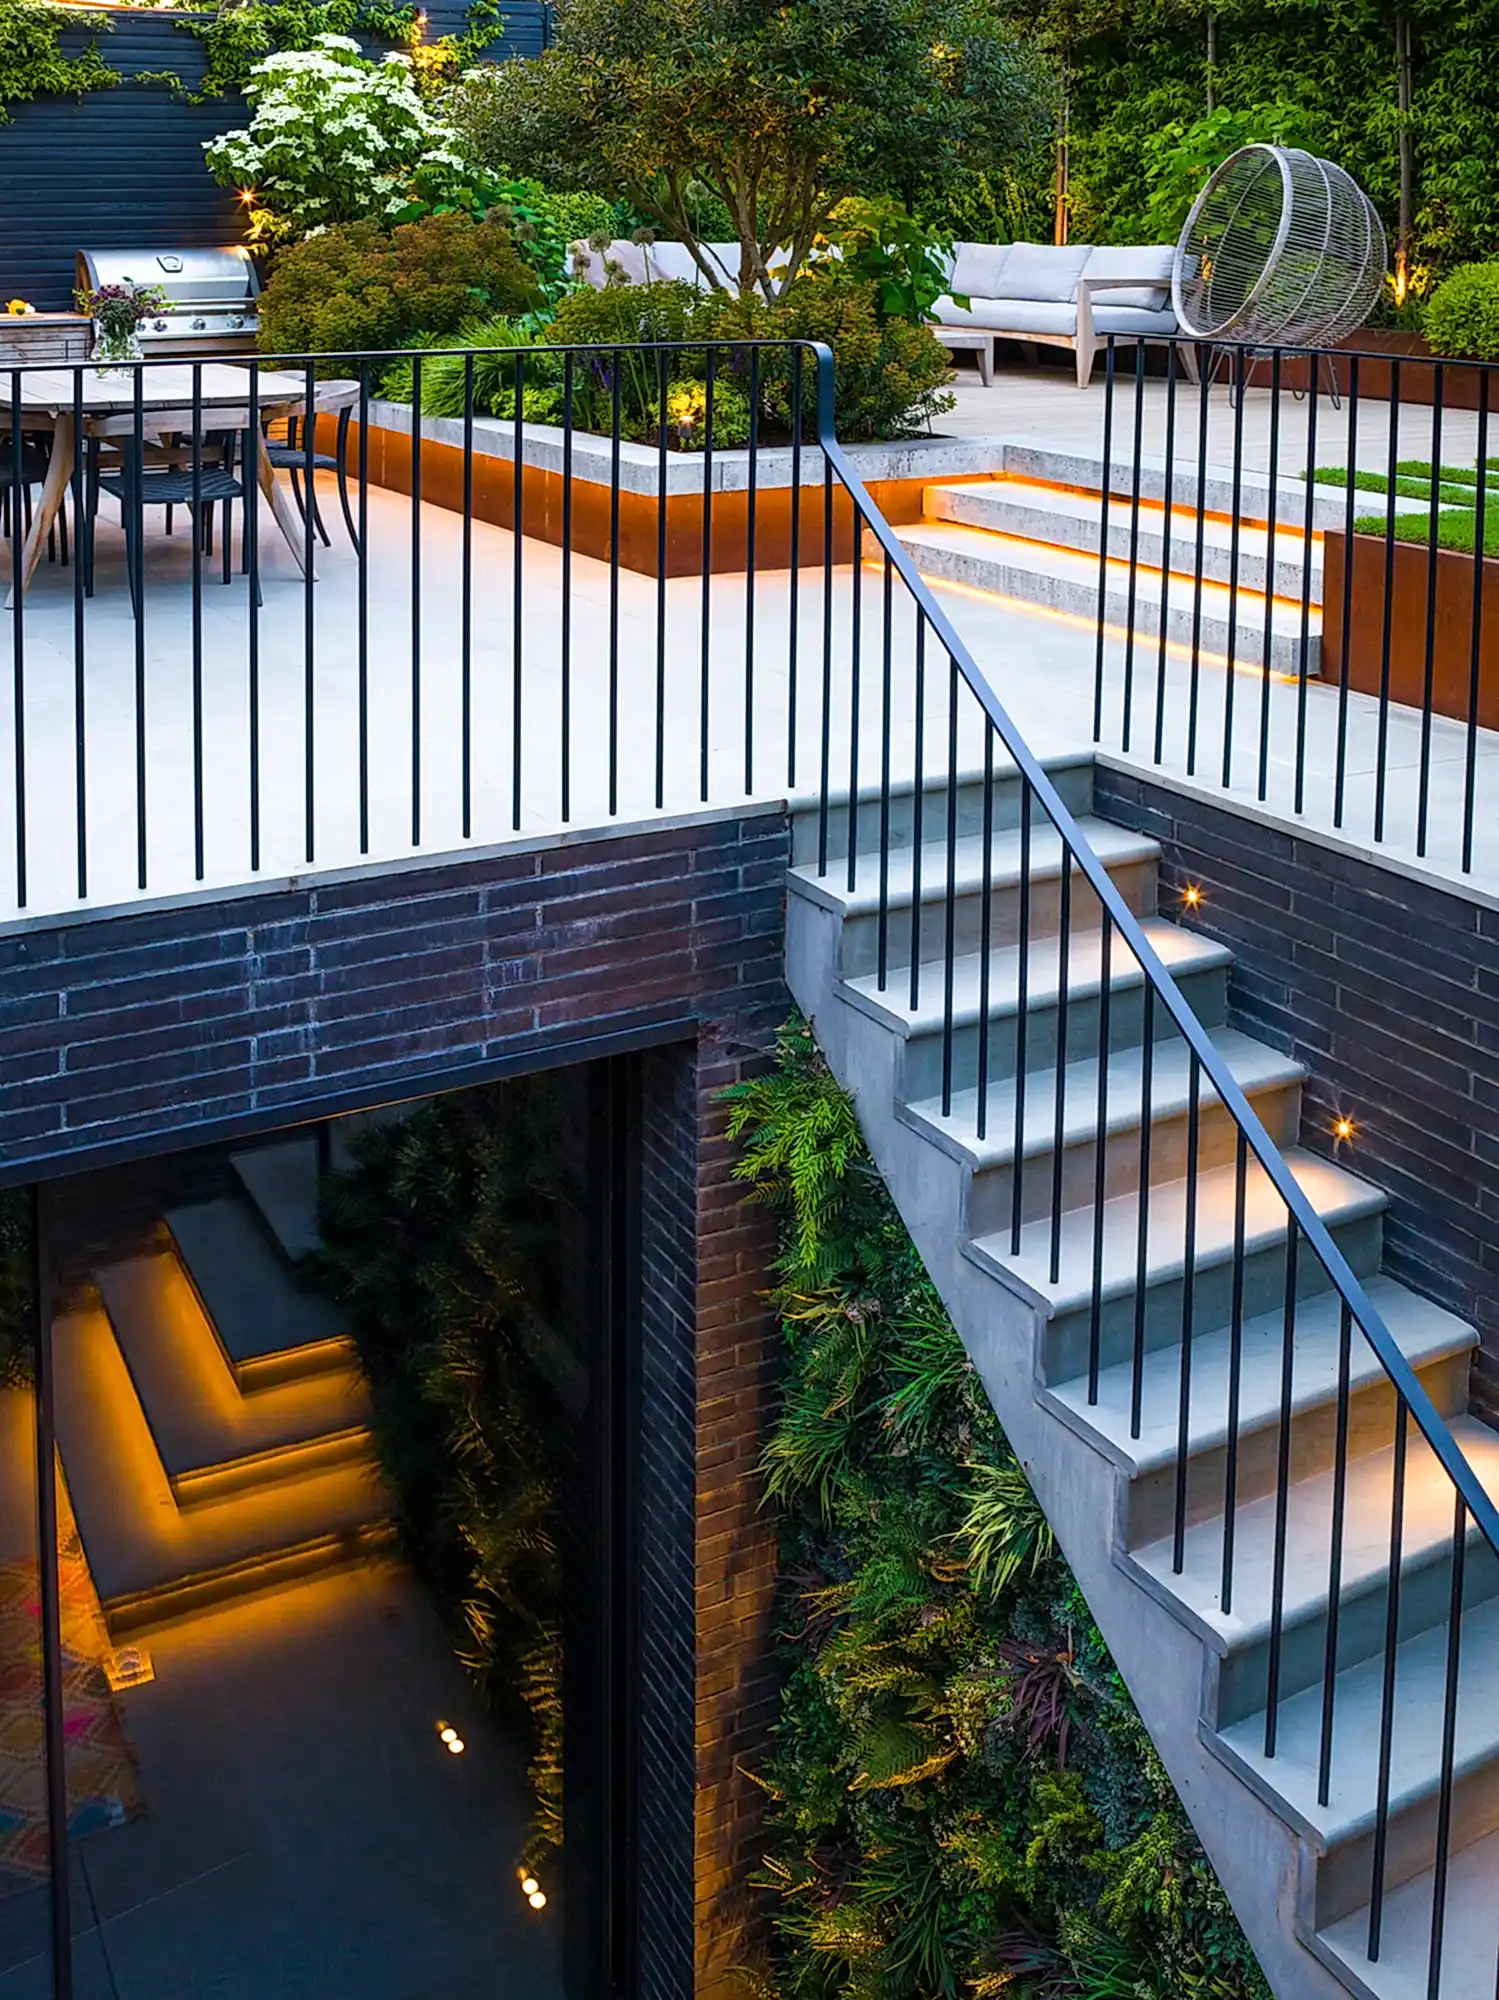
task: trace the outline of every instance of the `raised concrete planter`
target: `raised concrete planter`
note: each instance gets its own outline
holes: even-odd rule
[[[746,449],[714,451],[711,469],[711,537],[705,537],[704,457],[701,453],[666,452],[663,490],[661,453],[653,446],[622,442],[618,448],[618,558],[625,568],[655,576],[665,507],[665,573],[669,576],[744,571],[748,560],[751,456]],[[560,426],[529,424],[523,426],[518,511],[514,423],[488,417],[474,418],[471,499],[476,517],[509,529],[519,520],[526,536],[562,546],[566,440]],[[886,519],[897,524],[920,519],[923,490],[929,483],[988,477],[1004,468],[1003,440],[938,437],[848,447],[848,457]],[[755,561],[763,569],[785,568],[790,563],[793,519],[799,519],[798,560],[805,565],[822,562],[825,522],[824,459],[814,440],[801,450],[799,487],[793,488],[794,455],[790,446],[762,447],[755,456]],[[572,435],[570,545],[576,553],[608,560],[614,540],[614,448],[609,438],[577,431]],[[422,500],[461,512],[464,501],[464,422],[460,419],[424,418],[420,427],[420,483]],[[412,486],[412,411],[408,405],[374,401],[366,444],[370,483],[408,494]],[[846,562],[852,554],[853,509],[836,479],[833,496],[833,559]],[[348,464],[358,466],[358,423],[349,430]]]

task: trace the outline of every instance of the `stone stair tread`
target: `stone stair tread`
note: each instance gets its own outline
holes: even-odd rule
[[[1016,1078],[1008,1077],[990,1084],[986,1092],[985,1138],[976,1138],[978,1099],[976,1088],[954,1093],[946,1116],[939,1096],[909,1105],[906,1118],[946,1150],[982,1169],[1011,1163],[1015,1156]],[[1247,1096],[1300,1083],[1306,1076],[1304,1065],[1239,1031],[1222,1027],[1211,1036],[1218,1053]],[[1110,1052],[1106,1080],[1105,1131],[1113,1141],[1140,1132],[1144,1099],[1144,1047],[1139,1045]],[[1175,1034],[1152,1045],[1150,1122],[1186,1115],[1190,1103],[1190,1050]],[[1063,1145],[1086,1143],[1096,1134],[1100,1064],[1096,1059],[1069,1061],[1063,1079]],[[1026,1075],[1021,1152],[1025,1159],[1052,1154],[1056,1127],[1055,1068],[1050,1066]],[[1219,1100],[1205,1074],[1200,1078],[1199,1101],[1203,1110]]]
[[[230,1197],[170,1210],[166,1219],[182,1265],[232,1366],[242,1368],[299,1350],[328,1349],[322,1365],[338,1365],[341,1359],[335,1344],[346,1340],[338,1313],[325,1299],[299,1289],[242,1203]]]
[[[95,1277],[166,1473],[171,1480],[368,1425],[369,1396],[357,1366],[351,1364],[244,1394],[177,1258],[168,1251],[100,1267]]]
[[[1336,1677],[1333,1700],[1334,1725],[1327,1805],[1316,1799],[1324,1691],[1320,1682],[1280,1701],[1275,1758],[1264,1757],[1265,1716],[1261,1710],[1219,1733],[1217,1748],[1264,1789],[1272,1790],[1284,1814],[1322,1851],[1373,1830],[1378,1808],[1378,1755],[1383,1713],[1383,1650],[1344,1669]],[[1408,1636],[1396,1650],[1389,1792],[1390,1816],[1434,1796],[1440,1788],[1448,1639],[1444,1622]],[[1460,1780],[1499,1758],[1499,1600],[1489,1599],[1463,1612],[1454,1741],[1454,1779]]]
[[[853,888],[849,888],[847,863],[831,864],[826,875],[819,877],[815,863],[800,864],[789,872],[800,892],[849,918],[875,914],[880,906],[880,858],[875,852],[855,855]],[[947,895],[948,846],[945,838],[922,843],[921,849],[899,848],[889,854],[885,901],[888,910],[908,909],[916,890],[916,857],[920,860],[920,899],[924,905],[942,901]],[[1104,821],[1086,818],[1078,822],[1080,834],[1107,869],[1157,858],[1159,842]],[[1033,883],[1061,877],[1062,845],[1059,835],[1037,810],[1031,833],[1030,866]],[[954,891],[959,897],[981,892],[983,883],[984,841],[981,833],[958,838],[953,844]],[[995,890],[1019,884],[1021,837],[1019,829],[996,829],[990,839],[990,884]]]
[[[1094,1255],[1094,1207],[1090,1205],[1067,1211],[1060,1220],[1060,1281],[1050,1281],[1051,1222],[1046,1218],[1023,1226],[1018,1257],[1011,1255],[1008,1229],[972,1239],[968,1249],[982,1264],[999,1270],[1031,1292],[1040,1309],[1054,1317],[1090,1306]],[[1312,1207],[1329,1228],[1384,1210],[1387,1198],[1381,1190],[1302,1148],[1289,1148],[1282,1157]],[[1232,1257],[1235,1238],[1236,1169],[1232,1163],[1198,1173],[1194,1261],[1198,1272]],[[1175,1278],[1183,1271],[1187,1181],[1158,1182],[1151,1190],[1146,1265],[1147,1288]],[[1131,1192],[1105,1202],[1103,1218],[1102,1296],[1107,1300],[1133,1291],[1138,1270],[1138,1200]],[[1285,1204],[1264,1170],[1251,1153],[1245,1179],[1245,1255],[1285,1240]]]
[[[925,551],[961,556],[979,574],[993,570],[995,591],[1010,595],[1003,577],[1016,573],[1081,587],[1096,596],[1100,577],[1099,557],[990,530],[927,520],[897,529],[899,539],[920,566]],[[1262,629],[1265,621],[1265,595],[1241,583],[1234,598],[1234,613],[1245,648]],[[1299,640],[1303,615],[1299,604],[1278,596],[1270,601],[1271,631],[1286,642]],[[1227,623],[1231,596],[1228,582],[1203,578],[1200,593],[1204,618]],[[1162,594],[1162,571],[1138,564],[1134,579],[1137,610],[1159,605]],[[1127,602],[1131,581],[1128,561],[1111,555],[1103,569],[1109,598]],[[1320,611],[1312,608],[1310,633],[1320,633]],[[1172,576],[1171,603],[1180,596],[1181,577]]]
[[[911,1009],[909,969],[888,972],[883,993],[875,973],[844,981],[844,995],[865,1012],[910,1039],[942,1030],[946,1011],[944,966],[928,962],[919,968],[917,1007]],[[1226,945],[1162,918],[1144,918],[1140,927],[1169,972],[1178,980],[1193,973],[1232,964],[1233,953]],[[1027,1008],[1051,1008],[1059,995],[1060,940],[1050,935],[1031,938],[1027,955]],[[1074,933],[1068,950],[1068,992],[1073,999],[1092,998],[1102,987],[1102,930],[1092,928]],[[988,1011],[990,1020],[1009,1020],[1018,1012],[1020,959],[1018,944],[990,951]],[[980,1016],[982,954],[972,953],[954,957],[952,1015],[955,1028],[975,1024]],[[1111,948],[1110,991],[1116,993],[1143,985],[1144,973],[1116,935]]]
[[[1086,1375],[1042,1390],[1043,1400],[1076,1429],[1086,1435],[1132,1478],[1174,1464],[1178,1447],[1181,1344],[1148,1351],[1142,1368],[1140,1436],[1130,1437],[1133,1367],[1128,1361],[1100,1370],[1096,1403],[1089,1405]],[[1416,1370],[1477,1346],[1473,1327],[1385,1275],[1365,1280],[1366,1293],[1405,1357]],[[1336,1399],[1339,1362],[1341,1298],[1330,1290],[1298,1301],[1295,1313],[1291,1410],[1295,1417]],[[1239,1415],[1240,1438],[1279,1424],[1285,1315],[1278,1309],[1246,1320],[1242,1330]],[[1188,1457],[1218,1448],[1227,1440],[1230,1332],[1225,1327],[1193,1338],[1187,1442]],[[1385,1380],[1385,1369],[1366,1341],[1356,1337],[1350,1342],[1350,1393]]]
[[[1233,1609],[1226,1618],[1219,1609],[1223,1539],[1222,1513],[1189,1524],[1184,1535],[1182,1572],[1174,1575],[1170,1535],[1131,1551],[1126,1560],[1220,1654],[1259,1642],[1270,1629],[1277,1499],[1272,1492],[1236,1508]],[[1331,1468],[1294,1482],[1288,1493],[1283,1607],[1288,1626],[1327,1605],[1334,1473]],[[1387,1572],[1389,1560],[1394,1447],[1352,1456],[1347,1467],[1341,1576],[1345,1594]],[[1413,1423],[1408,1435],[1402,1556],[1406,1569],[1430,1560],[1450,1547],[1454,1507],[1452,1482]],[[1471,1415],[1450,1418],[1446,1425],[1485,1491],[1499,1499],[1499,1435]]]
[[[286,1257],[293,1262],[321,1248],[318,1226],[318,1167],[316,1142],[309,1136],[299,1136],[231,1155],[231,1168]]]
[[[57,1437],[72,1501],[96,1587],[105,1604],[256,1561],[325,1537],[349,1536],[388,1515],[389,1504],[373,1462],[366,1457],[185,1509],[179,1509],[109,1320],[101,1310],[61,1316],[54,1324]]]
[[[980,527],[1008,528],[1018,514],[1031,514],[1062,524],[1079,523],[1092,534],[1088,546],[1096,556],[1103,511],[1101,493],[1010,478],[978,482],[938,483],[923,489],[923,507],[927,517]],[[1275,536],[1278,561],[1302,565],[1306,544],[1302,513],[1279,513]],[[1198,516],[1195,508],[1177,501],[1171,509],[1171,540],[1187,548],[1189,574],[1194,572]],[[1231,554],[1234,539],[1232,522],[1210,511],[1202,519],[1204,548]],[[1246,522],[1239,527],[1240,555],[1264,559],[1269,541],[1268,522]],[[1159,538],[1166,524],[1164,502],[1145,498],[1140,509],[1140,526]],[[1111,529],[1122,520],[1127,527],[1132,513],[1129,492],[1110,495],[1109,517]],[[1313,535],[1311,569],[1314,579],[1320,575],[1323,549]]]
[[[1368,1959],[1369,1911],[1367,1904],[1323,1929],[1316,1940],[1320,1957],[1351,1974],[1355,1992],[1376,1994],[1379,2000],[1429,2000],[1429,1959],[1436,1871],[1430,1868],[1385,1892],[1379,1961]],[[1499,1951],[1499,1899],[1493,1888],[1499,1877],[1499,1835],[1496,1831],[1452,1852],[1446,1885],[1441,2000],[1493,2000]]]

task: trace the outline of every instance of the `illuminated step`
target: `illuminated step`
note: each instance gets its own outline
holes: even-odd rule
[[[323,1297],[301,1290],[244,1205],[231,1198],[171,1210],[165,1218],[187,1277],[241,1387],[249,1393],[324,1371],[346,1372],[354,1354],[336,1311]]]

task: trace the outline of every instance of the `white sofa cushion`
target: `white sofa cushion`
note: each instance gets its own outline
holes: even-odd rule
[[[1074,303],[1006,298],[998,299],[971,297],[968,308],[958,307],[950,296],[945,295],[934,304],[932,315],[939,323],[950,326],[985,329],[1000,335],[1013,334],[1022,337],[1040,334],[1072,337],[1076,333],[1077,310]]]
[[[980,297],[998,297],[1008,290],[1003,281],[1003,272],[1012,246],[960,242],[955,244],[949,279],[951,292],[959,296]]]
[[[1009,299],[1062,304],[1075,300],[1077,282],[1092,254],[1092,245],[1050,246],[1017,242],[1010,247],[1004,268],[1002,291],[988,296],[1003,296]]]
[[[1137,307],[1112,305],[1106,306],[1096,300],[1093,306],[1093,321],[1095,333],[1099,335],[1109,334],[1169,335],[1178,332],[1178,324],[1170,305],[1155,311]],[[1100,298],[1114,296],[1103,293]]]
[[[1144,246],[1099,246],[1091,252],[1083,273],[1086,278],[1139,277],[1148,282],[1136,286],[1111,288],[1093,293],[1095,316],[1098,308],[1106,305],[1160,312],[1170,305],[1170,288],[1174,251],[1172,246],[1148,245]]]
[[[644,246],[643,264],[645,273],[651,280],[680,281],[699,286],[705,282],[688,246],[682,243],[670,241],[657,241]]]

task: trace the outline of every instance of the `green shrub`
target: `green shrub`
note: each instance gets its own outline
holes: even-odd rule
[[[474,413],[512,420],[516,412],[516,349],[524,354],[522,383],[525,421],[559,424],[564,418],[562,358],[545,343],[544,331],[500,317],[464,323],[454,337],[454,345],[471,350]],[[421,376],[421,407],[424,415],[459,419],[465,412],[469,366],[464,353],[434,354],[423,361]],[[413,362],[402,359],[387,371],[380,386],[382,396],[409,404],[415,395]]]
[[[943,389],[951,373],[946,353],[927,329],[898,318],[880,322],[877,288],[835,275],[812,274],[795,280],[773,304],[753,296],[706,295],[692,319],[692,334],[722,340],[825,341],[835,356],[836,421],[839,440],[848,443],[913,435],[953,405],[953,398]],[[789,352],[769,350],[761,358],[762,410],[778,428],[789,429],[792,419],[793,360]],[[810,421],[816,414],[816,371],[809,355],[803,362],[804,419]]]
[[[480,310],[508,313],[526,311],[537,299],[535,274],[521,257],[506,226],[496,221],[477,223],[464,214],[431,216],[387,231],[371,221],[346,224],[307,239],[279,256],[260,300],[260,345],[263,351],[285,354],[378,351],[411,345],[419,334],[442,344]]]
[[[1499,261],[1469,264],[1456,270],[1432,292],[1425,305],[1424,334],[1434,353],[1442,356],[1483,361],[1499,360]]]
[[[666,415],[669,448],[681,450],[704,449],[708,441],[708,385],[705,378],[693,377],[676,381],[668,391]],[[731,449],[748,445],[752,431],[752,415],[747,395],[730,379],[716,375],[712,393],[712,442],[715,448]]]

